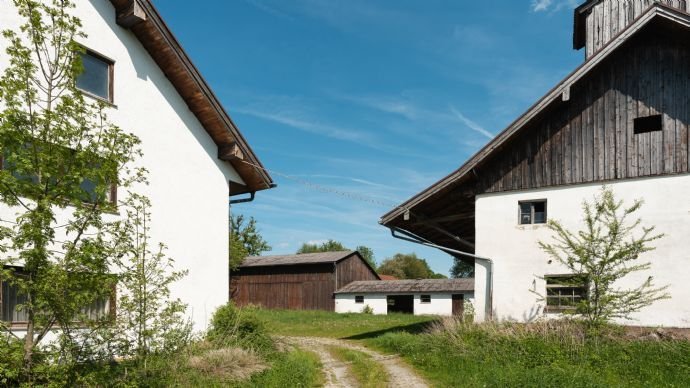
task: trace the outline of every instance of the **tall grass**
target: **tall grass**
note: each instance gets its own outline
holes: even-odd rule
[[[590,333],[576,321],[552,321],[525,325],[512,323],[465,324],[451,319],[445,319],[434,324],[428,332],[417,335],[402,333],[389,333],[368,342],[375,347],[400,354],[438,386],[450,387],[459,385],[500,387],[508,386],[593,387],[628,386],[670,386],[685,387],[690,386],[690,343],[686,341],[644,341],[625,338],[619,331],[613,328],[597,333]]]

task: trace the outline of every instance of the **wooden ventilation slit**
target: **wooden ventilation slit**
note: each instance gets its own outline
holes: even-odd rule
[[[634,119],[634,133],[637,134],[652,132],[662,130],[662,115],[651,115],[653,116],[640,117]]]

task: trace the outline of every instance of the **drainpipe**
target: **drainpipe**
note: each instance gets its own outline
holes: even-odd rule
[[[435,244],[424,238],[402,229],[395,227],[388,227],[391,231],[391,235],[395,238],[414,243],[438,249],[454,256],[462,256],[471,258],[475,260],[482,261],[488,264],[487,283],[487,287],[489,290],[489,294],[487,304],[485,310],[485,314],[488,318],[488,320],[493,320],[493,282],[494,264],[492,259],[475,255],[471,253],[465,252]]]
[[[230,205],[242,203],[252,202],[255,198],[255,192],[251,192],[249,197],[248,198],[234,199],[230,199],[229,203]]]

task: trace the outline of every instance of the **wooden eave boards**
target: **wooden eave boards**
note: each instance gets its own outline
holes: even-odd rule
[[[117,21],[119,25],[132,31],[165,74],[219,148],[219,158],[230,163],[244,180],[247,186],[231,185],[232,195],[268,189],[272,187],[273,181],[214,93],[171,32],[150,0],[110,0],[116,11]]]

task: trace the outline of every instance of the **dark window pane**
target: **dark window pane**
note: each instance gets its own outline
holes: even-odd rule
[[[81,55],[83,66],[83,73],[78,76],[76,83],[78,88],[92,94],[107,100],[110,99],[109,87],[110,65],[109,63],[88,53],[86,53]]]
[[[24,322],[28,320],[27,313],[23,310],[18,310],[17,306],[26,303],[27,299],[26,296],[21,294],[16,286],[11,285],[7,282],[3,282],[2,287],[2,294],[3,298],[2,309],[2,320],[8,322]]]
[[[420,300],[421,298],[421,303],[430,303],[431,301],[431,296],[429,295],[421,295]]]
[[[535,202],[533,203],[534,213],[534,218],[533,223],[537,224],[546,222],[546,203],[544,202]]]
[[[364,303],[364,297],[362,296],[355,296],[355,303]]]
[[[530,224],[532,223],[531,210],[531,203],[520,203],[520,224]]]

